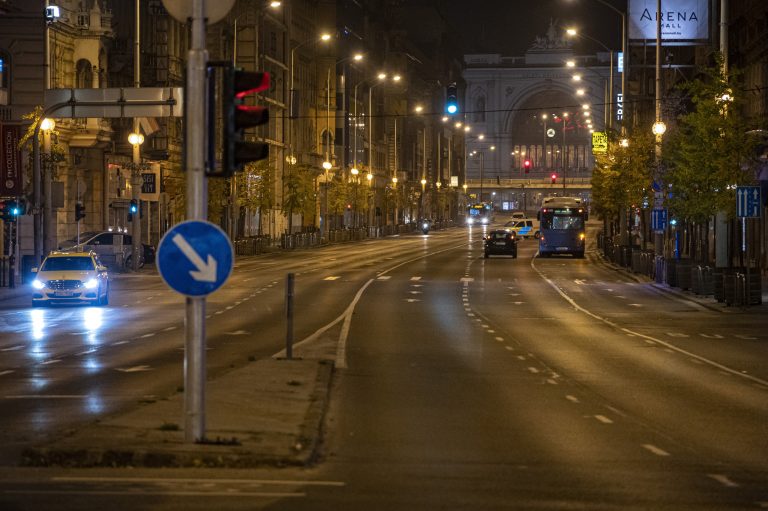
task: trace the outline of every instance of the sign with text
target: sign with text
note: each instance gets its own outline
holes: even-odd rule
[[[653,208],[651,218],[652,230],[659,232],[659,231],[663,231],[666,229],[667,221],[667,210],[663,208]]]
[[[696,42],[701,42],[709,39],[709,0],[661,0],[661,37],[663,42],[672,41],[692,44]],[[628,7],[629,39],[636,40],[644,40],[651,44],[655,42],[657,29],[656,0],[628,0]]]
[[[17,197],[22,195],[23,191],[23,178],[21,168],[21,157],[18,147],[20,136],[20,126],[14,126],[0,125],[0,136],[2,140],[2,145],[0,149],[0,156],[2,159],[0,162],[0,196],[10,196]]]
[[[606,132],[596,132],[598,131],[592,133],[592,150],[593,154],[606,154],[608,146],[608,140]]]
[[[160,188],[160,179],[159,164],[153,164],[149,171],[142,172],[142,181],[140,197],[141,200],[154,202],[159,200]]]

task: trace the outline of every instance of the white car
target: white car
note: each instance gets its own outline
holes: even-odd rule
[[[87,303],[94,305],[107,305],[109,301],[109,278],[106,267],[102,265],[94,252],[51,252],[45,259],[39,268],[33,268],[32,272],[37,274],[32,282],[32,307],[50,304]]]

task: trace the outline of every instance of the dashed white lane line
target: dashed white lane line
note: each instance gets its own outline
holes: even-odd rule
[[[4,352],[9,351],[15,351],[20,350],[24,348],[24,345],[15,345],[17,346],[13,346],[0,350],[0,351]]]
[[[138,337],[139,339],[143,339],[153,337],[157,334],[154,333],[147,333],[149,334],[145,334]]]
[[[61,359],[50,359],[52,360],[48,360],[41,362],[41,365],[48,365],[55,364],[61,362]]]
[[[599,421],[605,424],[612,424],[613,422],[611,419],[603,415],[596,415],[593,417]]]
[[[527,370],[532,373],[534,374],[538,374],[540,372],[537,368],[533,367],[528,367]]]
[[[526,360],[525,356],[521,355],[519,355],[517,356],[518,360],[524,361]]]
[[[514,348],[510,346],[505,346],[505,350],[506,349],[509,351],[514,351]]]
[[[565,395],[566,399],[574,403],[578,403],[580,402],[578,398],[572,395]]]
[[[15,371],[11,370],[0,371],[0,376],[2,376],[13,373]]]
[[[727,476],[723,474],[707,474],[707,476],[723,485],[723,486],[732,488],[739,487],[739,484],[733,481]]]
[[[390,280],[391,278],[391,276],[385,275],[377,277],[379,278],[376,279],[382,281]]]
[[[502,337],[497,336],[496,338],[495,336],[495,340],[501,342],[505,341],[504,340],[504,338]]]
[[[178,326],[170,326],[172,327],[168,327],[160,331],[163,332],[167,332],[172,331],[178,328],[176,327]]]
[[[328,281],[332,281],[336,280],[340,278],[340,276],[328,276],[330,277],[326,277],[322,280]]]
[[[651,444],[643,444],[642,447],[654,454],[658,456],[670,456],[670,454],[662,449],[658,447]]]
[[[414,276],[409,279],[412,281],[417,281],[421,280],[422,277],[420,276]]]

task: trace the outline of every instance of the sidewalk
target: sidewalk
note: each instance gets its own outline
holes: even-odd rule
[[[21,464],[27,466],[107,467],[128,466],[159,467],[238,467],[308,465],[315,458],[321,437],[321,427],[328,400],[333,368],[333,362],[314,359],[304,360],[264,359],[233,371],[206,384],[206,443],[185,443],[183,428],[183,392],[168,399],[145,404],[133,411],[87,426],[50,444],[26,449],[22,456]]]

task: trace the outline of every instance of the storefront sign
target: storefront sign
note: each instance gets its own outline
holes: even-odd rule
[[[0,196],[8,196],[17,197],[23,195],[23,178],[21,170],[21,157],[18,147],[20,136],[20,126],[12,126],[2,125],[0,128],[0,136],[2,139],[2,147],[0,150]]]
[[[710,2],[706,0],[661,0],[661,37],[663,41],[687,42],[691,43],[709,40],[709,8]],[[655,41],[657,29],[656,0],[628,0],[629,30],[629,38],[633,40],[645,40],[649,42]]]

